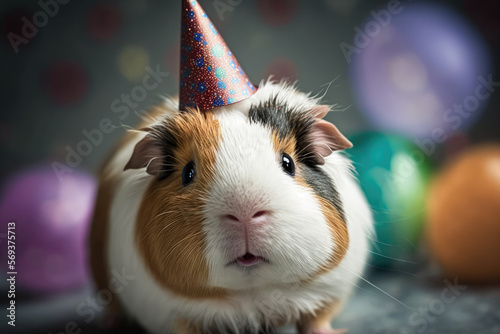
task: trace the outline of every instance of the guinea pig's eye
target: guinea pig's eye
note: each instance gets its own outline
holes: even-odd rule
[[[293,160],[288,154],[284,153],[283,152],[281,162],[283,170],[288,174],[291,176],[294,176],[295,174],[295,166]]]
[[[194,162],[190,161],[192,162],[187,163],[182,172],[182,182],[183,186],[187,186],[188,185],[193,181],[196,174],[194,166]]]

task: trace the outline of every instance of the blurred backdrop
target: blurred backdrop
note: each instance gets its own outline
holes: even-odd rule
[[[345,153],[352,158],[377,222],[372,261],[367,272],[367,278],[335,325],[351,328],[351,333],[500,333],[500,290],[494,285],[500,283],[500,91],[500,3],[484,0],[439,1],[297,0],[203,0],[199,1],[255,85],[271,76],[295,82],[300,90],[323,96],[323,102],[336,105],[336,111],[326,117],[354,142],[354,148]],[[180,1],[166,0],[79,1],[75,0],[4,1],[0,4],[2,77],[0,84],[2,103],[0,125],[0,178],[2,189],[0,204],[2,269],[8,261],[8,221],[16,222],[16,327],[9,326],[3,314],[0,332],[99,332],[99,301],[92,318],[86,313],[88,298],[96,298],[87,273],[85,239],[93,205],[96,184],[93,176],[109,150],[126,131],[140,121],[145,108],[160,101],[162,96],[178,94],[180,19]],[[458,284],[457,279],[468,284],[450,305],[439,298],[447,284]],[[9,306],[7,275],[7,267],[0,272],[3,305]]]

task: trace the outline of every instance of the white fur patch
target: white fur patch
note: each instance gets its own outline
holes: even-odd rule
[[[215,286],[238,290],[269,285],[275,283],[297,283],[309,277],[328,261],[332,253],[333,241],[319,203],[310,189],[299,184],[281,169],[281,154],[273,149],[270,130],[258,124],[250,123],[247,117],[237,117],[232,113],[218,114],[223,138],[218,149],[215,167],[215,181],[211,187],[204,211],[206,218],[204,230],[206,234],[207,246],[205,257],[210,269],[210,283]],[[237,235],[232,227],[220,218],[222,214],[233,214],[239,210],[246,210],[245,206],[254,211],[264,210],[270,212],[270,221],[260,228],[247,231],[251,248],[251,252],[270,260],[269,264],[264,263],[256,267],[243,269],[236,265],[227,266],[228,262],[245,254],[245,240],[243,235]]]

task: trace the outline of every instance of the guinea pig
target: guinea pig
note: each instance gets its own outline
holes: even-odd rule
[[[372,232],[372,217],[367,203],[353,174],[351,163],[342,150],[352,146],[336,127],[323,119],[331,107],[319,104],[319,99],[300,92],[291,85],[266,81],[248,99],[226,106],[203,112],[197,110],[179,111],[176,100],[170,99],[151,110],[151,120],[128,133],[100,170],[100,183],[90,238],[92,269],[98,289],[111,289],[113,297],[108,306],[110,313],[120,313],[134,319],[150,333],[198,334],[205,333],[256,333],[274,330],[285,325],[296,325],[300,334],[326,334],[337,333],[330,325],[363,272],[368,252],[368,241]],[[116,273],[127,276],[126,284],[115,289]]]

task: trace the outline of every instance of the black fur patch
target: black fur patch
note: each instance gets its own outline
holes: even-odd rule
[[[158,177],[159,181],[163,180],[167,178],[174,173],[175,169],[175,164],[176,160],[175,155],[175,151],[179,145],[176,135],[175,135],[178,131],[175,127],[175,122],[171,119],[165,118],[161,124],[154,125],[147,128],[145,130],[149,131],[148,137],[149,136],[154,139],[155,139],[156,143],[160,146],[163,158],[163,165],[162,170]]]
[[[315,167],[318,163],[315,156],[309,148],[311,144],[309,135],[312,127],[316,119],[306,112],[296,110],[292,107],[278,103],[276,95],[265,103],[256,106],[252,106],[249,112],[249,118],[251,122],[259,123],[270,128],[277,133],[280,138],[291,136],[296,138],[298,158],[300,162]]]
[[[270,128],[277,133],[280,138],[284,138],[290,136],[295,137],[297,144],[296,149],[296,153],[301,170],[306,182],[310,185],[317,195],[327,200],[336,208],[340,215],[342,220],[345,221],[344,213],[340,197],[335,187],[333,180],[321,169],[315,155],[311,150],[311,138],[310,133],[316,117],[306,111],[296,109],[287,105],[279,104],[276,95],[267,102],[250,107],[249,118],[251,122],[257,123]]]
[[[345,222],[345,216],[340,197],[332,179],[321,169],[318,167],[313,167],[304,165],[302,169],[302,173],[306,182],[310,185],[317,195],[325,199],[329,202],[335,207],[339,214],[341,219]]]

